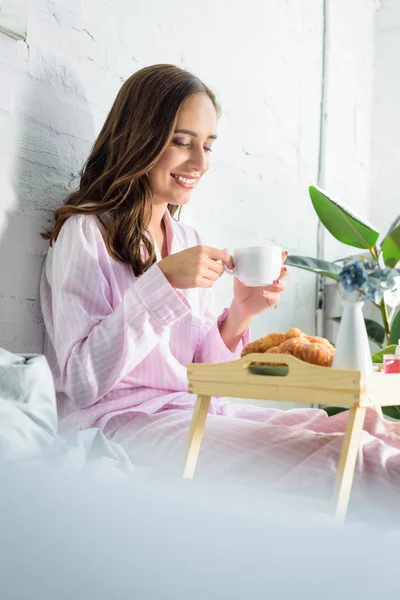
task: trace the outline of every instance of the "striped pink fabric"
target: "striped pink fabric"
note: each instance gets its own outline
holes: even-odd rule
[[[336,471],[348,418],[348,411],[329,418],[324,410],[308,408],[285,410],[237,404],[220,400],[217,414],[208,414],[195,477],[214,483],[233,485],[232,494],[241,493],[237,484],[253,490],[247,496],[247,511],[253,510],[252,493],[258,488],[263,490],[264,496],[267,488],[316,500],[315,509],[324,512],[332,507],[319,502],[331,500],[335,485]],[[360,438],[351,503],[356,513],[374,514],[393,523],[387,515],[397,516],[400,498],[400,423],[384,420],[373,408],[366,410],[365,426]],[[178,477],[182,474],[191,415],[188,410],[175,410],[171,407],[153,415],[143,415],[125,424],[113,434],[112,439],[123,447],[137,468],[150,470],[159,477]]]
[[[68,220],[46,258],[41,283],[42,310],[46,327],[45,352],[54,376],[57,394],[61,434],[68,435],[78,430],[98,426],[125,448],[136,466],[151,465],[162,472],[181,472],[194,398],[187,390],[186,367],[188,363],[229,361],[236,357],[223,343],[218,327],[226,311],[216,320],[212,310],[212,294],[207,289],[174,290],[155,263],[142,277],[135,278],[130,267],[114,261],[107,253],[99,223],[94,217],[78,216]],[[328,418],[325,412],[317,409],[299,409],[288,411],[234,404],[213,398],[200,454],[198,474],[204,478],[258,485],[271,485],[279,490],[327,497],[332,492],[336,469],[348,415],[344,413]],[[356,469],[357,504],[398,506],[400,473],[400,423],[389,423],[371,409],[367,413]],[[166,214],[168,252],[173,253],[201,243],[194,230],[173,220]],[[247,330],[237,350],[237,355],[250,338]]]
[[[218,326],[226,316],[226,309],[218,319],[213,315],[211,290],[204,289],[174,290],[156,263],[141,277],[135,278],[131,268],[112,259],[106,249],[99,220],[91,216],[74,216],[65,223],[56,242],[47,254],[41,278],[41,304],[46,331],[45,352],[55,380],[61,433],[65,435],[94,426],[113,432],[137,415],[154,413],[169,405],[191,408],[195,398],[187,392],[186,366],[192,362],[222,362],[235,359],[249,339],[249,331],[245,333],[235,355],[228,350],[220,336]],[[174,220],[167,211],[165,218],[169,253],[174,253],[201,243],[197,233],[190,227]],[[216,412],[218,401],[214,400],[209,411]]]

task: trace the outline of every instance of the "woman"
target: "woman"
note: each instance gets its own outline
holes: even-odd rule
[[[190,200],[191,193],[209,168],[209,158],[216,135],[218,108],[213,92],[192,74],[170,65],[155,65],[138,71],[123,84],[82,172],[80,186],[55,213],[55,227],[45,235],[51,241],[41,280],[41,300],[46,331],[45,352],[54,376],[57,393],[61,435],[96,426],[127,449],[135,463],[181,469],[194,399],[187,391],[186,366],[192,362],[220,362],[235,359],[249,340],[249,327],[252,317],[278,304],[288,270],[283,264],[280,277],[270,288],[248,288],[235,279],[232,304],[216,319],[211,310],[211,287],[233,261],[226,251],[202,246],[196,231],[174,219],[175,212]],[[344,432],[345,416],[329,419],[322,410],[283,411],[231,404],[215,399],[211,402],[197,473],[254,482],[260,479],[278,482],[290,472],[314,485],[313,458],[322,456],[332,478],[341,442],[336,431]],[[374,422],[376,415],[372,412],[366,424]]]

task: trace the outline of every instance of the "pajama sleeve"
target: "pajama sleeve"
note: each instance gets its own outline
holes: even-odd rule
[[[60,371],[60,379],[63,389],[79,408],[90,407],[106,394],[156,347],[161,337],[170,326],[189,313],[189,309],[169,283],[156,263],[128,288],[120,303],[113,301],[112,271],[108,266],[110,260],[99,228],[91,218],[77,216],[69,219],[62,228],[53,249],[53,258],[51,279],[54,327],[50,335],[55,350]]]

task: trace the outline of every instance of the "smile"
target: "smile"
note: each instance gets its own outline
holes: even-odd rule
[[[198,178],[192,178],[186,177],[179,175],[171,174],[172,178],[176,181],[177,184],[186,189],[190,189],[194,188],[197,182]]]

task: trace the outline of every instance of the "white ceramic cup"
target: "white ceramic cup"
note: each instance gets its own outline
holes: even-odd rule
[[[264,246],[250,247],[235,249],[233,255],[235,270],[230,270],[225,267],[225,272],[240,279],[246,286],[252,287],[265,286],[270,285],[279,278],[282,266],[282,251],[281,247],[271,242],[267,242]]]

